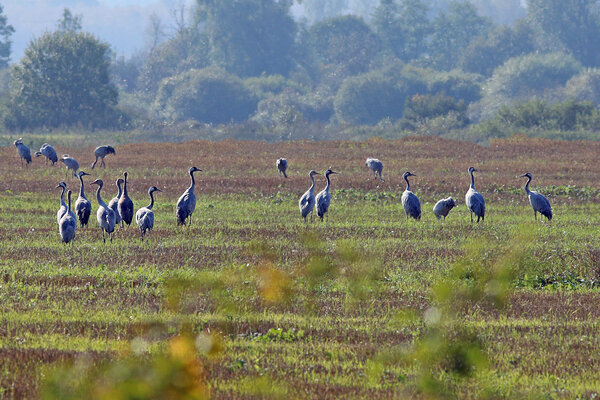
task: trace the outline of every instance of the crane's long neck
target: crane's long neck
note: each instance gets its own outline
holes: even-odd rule
[[[146,207],[151,210],[154,204],[154,197],[153,193],[155,192],[152,191],[149,193],[151,201],[149,205]]]
[[[314,192],[315,182],[314,177],[312,174],[310,177],[312,182],[311,187],[310,186],[309,190],[311,193]]]
[[[65,206],[66,208],[66,205],[64,197],[66,191],[66,187],[62,186],[62,190],[60,202],[61,204],[61,206]]]
[[[189,189],[191,191],[193,191],[195,186],[195,182],[194,173],[196,171],[192,171],[188,174],[190,174],[191,182]]]
[[[67,215],[71,210],[71,193],[68,193],[68,200]]]
[[[475,189],[474,180],[473,170],[472,172],[471,170],[470,175],[471,179],[471,183],[470,188]]]
[[[125,196],[128,196],[127,187],[127,175],[125,175],[124,180],[123,189],[123,193],[121,193]]]
[[[103,186],[99,184],[96,194],[97,200],[99,205],[106,207],[106,206],[101,197],[101,190]]]
[[[329,192],[330,184],[330,177],[328,173],[326,176],[327,182],[327,186],[326,184],[325,191],[328,192]]]
[[[123,191],[121,186],[121,182],[119,181],[117,181],[118,193],[116,197],[119,198],[121,197]]]
[[[408,178],[408,176],[405,176],[404,178],[407,184],[406,190],[409,191],[410,191],[410,184]]]
[[[529,186],[532,179],[532,177],[528,176],[528,180],[525,186],[525,190],[528,194],[530,193],[530,189]]]
[[[80,189],[79,193],[80,197],[85,197],[84,190],[84,186],[83,179],[82,175],[79,175],[80,185]]]

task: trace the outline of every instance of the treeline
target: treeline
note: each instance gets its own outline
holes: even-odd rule
[[[381,0],[368,20],[354,15],[335,16],[312,22],[294,20],[291,14],[292,0],[198,0],[192,10],[181,9],[174,14],[175,32],[165,39],[163,20],[154,16],[149,29],[150,48],[130,58],[114,58],[108,45],[82,30],[82,19],[66,10],[56,30],[33,40],[21,60],[2,74],[2,121],[7,129],[18,130],[75,126],[89,128],[132,129],[166,123],[200,126],[204,124],[246,124],[254,130],[287,132],[289,138],[308,127],[384,126],[397,131],[413,131],[438,135],[499,136],[525,130],[597,130],[600,93],[600,1],[596,0],[526,0],[526,14],[509,25],[499,25],[479,14],[475,5],[468,1],[449,1],[446,7],[434,9],[430,0]],[[0,20],[0,36],[9,49],[11,29],[5,17]],[[8,59],[0,45],[0,63]],[[306,10],[312,2],[305,1],[302,6]]]

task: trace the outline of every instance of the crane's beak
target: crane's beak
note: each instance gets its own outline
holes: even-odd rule
[[[522,178],[523,177],[527,177],[527,175],[526,174],[519,176]]]
[[[155,191],[162,192],[162,190],[161,190],[157,188],[156,187]]]

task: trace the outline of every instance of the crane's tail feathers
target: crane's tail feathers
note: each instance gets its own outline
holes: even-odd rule
[[[177,225],[185,225],[185,221],[187,216],[187,213],[182,209],[178,209],[176,214],[177,216]]]

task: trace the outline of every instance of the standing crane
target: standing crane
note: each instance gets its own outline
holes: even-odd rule
[[[71,170],[74,177],[78,178],[77,174],[76,174],[79,168],[79,163],[72,157],[67,154],[66,154],[61,157],[60,162],[62,162],[66,167],[67,171],[65,177],[65,179],[67,175],[69,170]]]
[[[123,228],[125,222],[129,227],[133,219],[134,211],[134,206],[132,201],[128,195],[127,186],[128,172],[123,172],[124,178],[123,191],[118,201],[117,205],[117,209],[120,216],[121,222],[121,227]]]
[[[480,220],[484,222],[485,214],[485,202],[484,198],[475,188],[474,181],[474,177],[473,173],[478,172],[474,167],[470,167],[468,171],[470,175],[471,181],[470,187],[465,196],[465,201],[468,208],[471,214],[471,223],[473,223],[473,212],[477,217],[477,224]]]
[[[30,150],[23,142],[22,138],[17,139],[19,140],[14,141],[14,145],[16,146],[18,154],[20,158],[22,166],[23,166],[23,160],[27,161],[25,165],[28,167],[28,164],[32,162],[32,159]]]
[[[63,243],[68,243],[72,241],[75,237],[76,227],[76,220],[72,214],[71,209],[71,198],[72,192],[70,189],[67,193],[68,201],[68,206],[67,211],[62,217],[59,222],[59,232],[61,236]]]
[[[189,218],[188,227],[191,226],[191,218],[196,206],[196,197],[194,193],[195,181],[194,176],[194,172],[201,172],[202,170],[192,166],[189,170],[189,174],[191,179],[191,183],[187,190],[182,194],[178,200],[176,208],[177,225],[185,225],[188,218]]]
[[[153,228],[154,224],[154,214],[152,210],[154,203],[154,192],[160,192],[162,191],[154,186],[151,186],[148,191],[151,201],[149,205],[141,208],[137,211],[136,216],[136,222],[139,227],[141,235],[142,241],[143,241],[146,231],[151,232]]]
[[[100,166],[105,168],[105,163],[104,159],[107,155],[112,154],[116,154],[114,147],[107,145],[103,145],[98,147],[94,150],[95,160],[92,164],[91,167],[92,171],[94,169],[99,159],[101,160]]]
[[[325,172],[325,176],[327,180],[327,184],[325,189],[318,193],[316,197],[316,202],[317,214],[321,221],[323,221],[323,217],[328,213],[329,205],[330,207],[331,197],[329,192],[330,186],[330,174],[335,174],[337,173],[329,169]]]
[[[120,214],[119,214],[117,205],[120,198],[122,194],[122,189],[121,185],[125,182],[124,181],[121,177],[116,180],[116,185],[118,189],[118,192],[116,196],[110,201],[108,205],[115,213],[116,221],[116,225],[120,224],[121,223],[121,219]]]
[[[305,222],[307,221],[307,217],[310,212],[311,216],[311,222],[313,217],[313,212],[316,202],[314,192],[315,183],[314,176],[320,174],[312,169],[309,173],[309,176],[312,182],[310,187],[301,197],[299,201],[299,207],[301,212],[302,218],[303,216]]]
[[[113,210],[109,208],[107,204],[102,200],[101,195],[101,190],[103,186],[103,181],[100,179],[96,179],[91,185],[98,184],[98,188],[96,194],[98,205],[97,215],[97,220],[100,226],[102,231],[103,241],[105,244],[105,233],[108,234],[110,240],[112,243],[112,234],[115,228],[115,214]]]
[[[532,191],[528,188],[532,179],[532,175],[528,172],[520,177],[527,177],[528,179],[524,189],[528,196],[530,204],[533,208],[535,221],[537,218],[537,213],[539,212],[548,219],[548,221],[552,220],[553,215],[552,210],[550,203],[546,197],[536,191]]]
[[[70,213],[75,220],[76,217],[74,213],[70,207],[68,209],[64,198],[66,190],[67,190],[67,186],[65,182],[61,182],[55,187],[58,188],[62,188],[62,190],[60,200],[60,207],[57,213],[57,223],[60,224],[60,221],[67,211]]]
[[[288,177],[286,173],[286,171],[288,167],[288,163],[286,159],[284,158],[279,158],[276,162],[276,166],[278,170],[280,175],[282,175],[286,178]]]
[[[382,177],[383,164],[379,159],[373,158],[367,158],[365,164],[368,167],[373,171],[375,175],[374,178],[376,179],[379,175],[379,179],[383,182],[385,182],[385,181]]]
[[[85,197],[83,177],[90,174],[80,171],[77,175],[80,181],[80,188],[79,195],[75,203],[75,208],[78,219],[82,228],[88,225],[90,215],[92,210],[92,206],[90,201]]]
[[[410,172],[406,172],[402,175],[407,184],[407,186],[401,197],[401,202],[405,211],[406,217],[408,220],[409,216],[419,221],[421,217],[421,207],[420,202],[417,196],[411,191],[409,182],[408,177],[413,176],[417,176]]]
[[[49,144],[48,143],[44,143],[41,147],[39,151],[34,153],[35,157],[45,156],[46,158],[46,165],[48,165],[48,161],[51,161],[53,167],[58,160],[57,154],[54,148]]]

